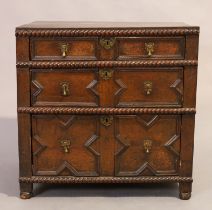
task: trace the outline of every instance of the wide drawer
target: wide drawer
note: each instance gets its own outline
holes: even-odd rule
[[[73,37],[71,38],[31,38],[30,43],[30,52],[31,60],[64,60],[62,61],[71,60],[121,60],[154,59],[184,59],[185,49],[185,37],[79,37],[75,38]]]
[[[181,107],[183,99],[183,68],[174,68],[170,67],[171,68],[127,68],[115,69],[114,77],[114,81],[118,87],[114,95],[114,106],[117,107]]]
[[[65,38],[67,39],[59,38],[54,38],[50,39],[46,38],[47,39],[41,38],[32,38],[30,44],[31,59],[34,60],[96,60],[97,58],[97,47],[96,47],[98,42],[97,38]]]
[[[32,106],[61,106],[84,107],[163,107],[182,107],[183,97],[183,68],[176,68],[170,67],[168,68],[126,68],[104,69],[77,69],[67,70],[63,69],[57,70],[40,70],[42,69],[31,70],[31,102]]]
[[[31,104],[34,106],[64,106],[87,107],[95,107],[99,105],[99,97],[98,93],[95,88],[98,82],[98,73],[95,69],[89,70],[80,69],[74,70],[56,70],[56,71],[36,69],[37,70],[31,70]]]
[[[181,115],[156,115],[75,115],[32,115],[32,144],[33,166],[33,175],[40,175],[81,176],[97,176],[101,175],[118,176],[177,175],[178,173],[180,150],[180,139]]]
[[[117,48],[118,46],[117,59],[119,60],[134,59],[132,60],[139,59],[184,59],[185,49],[185,38],[183,37],[144,37],[140,38],[134,37],[136,38],[117,38]]]

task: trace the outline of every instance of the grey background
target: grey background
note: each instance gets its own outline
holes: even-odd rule
[[[212,99],[211,101],[212,79],[211,59],[212,45],[212,26],[211,24],[212,14],[211,10],[212,4],[210,0],[180,0],[176,1],[164,0],[157,1],[149,0],[144,1],[138,0],[103,0],[105,1],[67,0],[54,1],[46,0],[9,0],[5,1],[1,0],[0,13],[0,56],[1,60],[0,65],[0,95],[1,99],[0,110],[0,208],[5,210],[10,209],[49,209],[53,210],[60,209],[72,209],[76,210],[81,209],[131,209],[179,209],[212,209],[212,204],[211,200],[212,192],[212,146],[211,115]],[[15,39],[14,32],[16,26],[36,20],[105,21],[132,21],[183,22],[201,26],[199,54],[199,63],[196,122],[194,164],[194,178],[192,198],[188,201],[182,201],[177,198],[178,194],[178,189],[175,184],[167,185],[147,185],[121,186],[113,186],[109,187],[105,185],[97,186],[71,186],[67,187],[61,186],[46,186],[36,187],[37,196],[29,200],[24,201],[19,199],[18,178],[18,159],[17,136],[16,109],[16,80],[15,57]]]

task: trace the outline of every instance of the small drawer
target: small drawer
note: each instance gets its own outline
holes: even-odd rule
[[[119,87],[115,93],[114,105],[117,107],[181,107],[183,99],[183,68],[177,67],[179,68],[168,67],[170,68],[128,68],[116,69],[114,76],[115,82]]]
[[[48,39],[32,38],[31,41],[31,59],[34,60],[95,60],[97,59],[96,54],[97,56],[96,48],[98,42],[96,38],[80,38],[54,39]]]
[[[144,37],[140,38],[134,37],[136,38],[117,38],[117,43],[118,47],[117,58],[118,60],[133,59],[184,59],[185,42],[185,38],[183,37]]]
[[[70,106],[83,107],[81,106],[88,107],[97,107],[99,104],[99,96],[96,90],[96,86],[98,82],[98,71],[92,70],[85,70],[81,69],[75,70],[45,70],[37,69],[31,71],[31,104],[34,106]]]

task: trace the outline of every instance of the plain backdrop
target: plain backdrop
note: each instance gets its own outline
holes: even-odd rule
[[[212,48],[212,1],[208,0],[136,0],[61,0],[57,1],[51,0],[1,0],[0,5],[0,116],[0,208],[5,210],[10,209],[60,209],[106,209],[110,208],[114,210],[119,209],[150,209],[178,209],[176,208],[196,210],[201,208],[205,210],[212,209],[212,204],[211,200],[212,192],[212,160],[211,156],[212,152],[211,110],[212,104],[212,66],[211,62]],[[182,201],[177,198],[177,186],[166,186],[162,191],[160,187],[136,187],[130,188],[126,187],[118,188],[114,187],[111,189],[104,186],[100,187],[84,187],[64,188],[62,187],[46,189],[42,189],[40,194],[32,199],[27,201],[23,201],[18,198],[18,167],[16,109],[16,78],[15,55],[15,27],[19,25],[38,20],[93,21],[102,21],[165,22],[185,22],[191,25],[200,26],[199,63],[197,101],[194,165],[194,175],[193,194],[191,200],[187,201]]]

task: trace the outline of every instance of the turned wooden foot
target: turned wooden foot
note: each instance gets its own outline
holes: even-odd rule
[[[179,198],[183,200],[186,200],[190,199],[191,195],[192,187],[192,183],[190,182],[183,182],[179,183]]]
[[[32,194],[33,190],[33,184],[25,183],[20,183],[20,198],[23,199],[30,199],[32,197],[33,193]]]
[[[28,192],[21,192],[20,194],[20,198],[23,199],[30,199],[32,197],[32,193]]]

